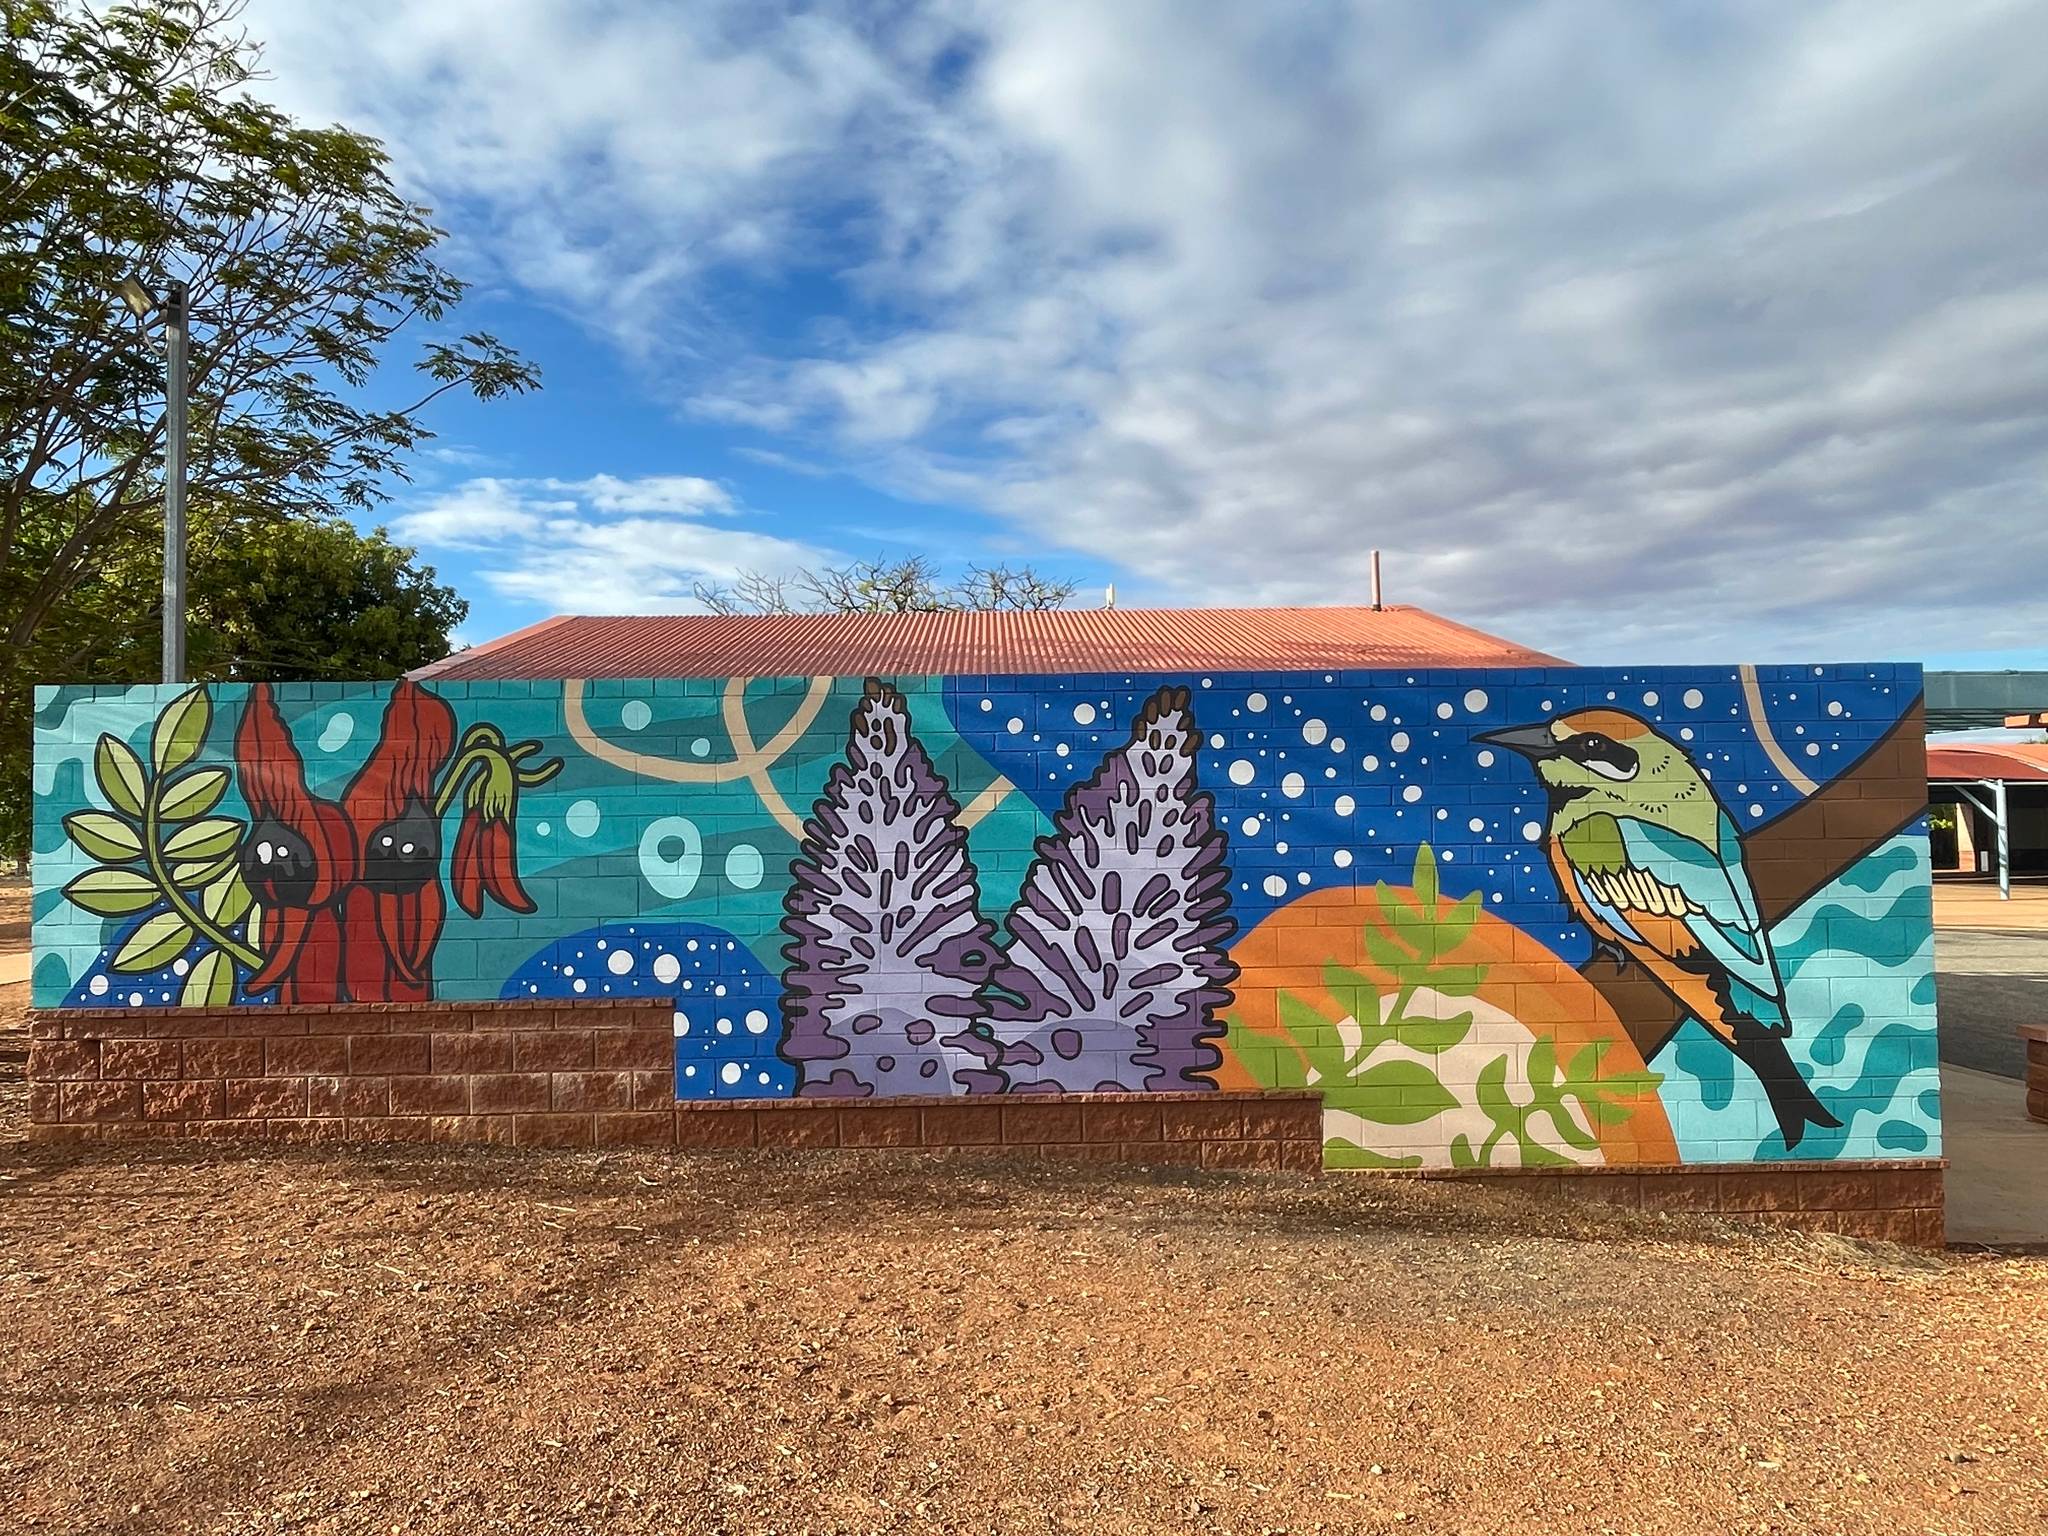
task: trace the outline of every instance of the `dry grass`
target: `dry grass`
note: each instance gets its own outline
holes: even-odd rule
[[[2037,1532],[2048,1526],[2048,1263],[1932,1257],[1648,1218],[1546,1211],[1480,1193],[1331,1179],[1317,1186],[1226,1175],[1153,1177],[1022,1163],[386,1150],[42,1149],[21,1140],[21,1089],[0,1085],[0,1502],[8,1529],[96,1532],[1090,1532],[1614,1531]]]

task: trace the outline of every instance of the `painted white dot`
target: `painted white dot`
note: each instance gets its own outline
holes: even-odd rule
[[[1250,784],[1255,776],[1255,767],[1249,760],[1240,758],[1231,763],[1228,770],[1228,775],[1232,783],[1241,786]]]
[[[1495,753],[1489,749],[1480,751],[1477,755],[1477,764],[1482,767],[1491,767],[1495,761]]]
[[[1488,704],[1488,696],[1484,690],[1475,688],[1470,690],[1464,695],[1463,702],[1464,707],[1468,712],[1477,713],[1484,710]]]
[[[1362,768],[1368,772],[1376,771],[1379,766],[1379,760],[1376,755],[1367,754],[1362,760]]]
[[[1842,715],[1844,711],[1843,705],[1838,701],[1831,701],[1827,706],[1827,713],[1831,716],[1838,717]]]
[[[673,1016],[673,1025],[674,1035],[678,1038],[686,1037],[690,1033],[691,1024],[687,1015],[680,1011],[676,1011]]]
[[[1253,692],[1246,697],[1246,708],[1253,713],[1263,712],[1268,707],[1268,700],[1266,695],[1260,692]]]
[[[88,984],[88,992],[94,996],[104,996],[108,990],[109,984],[107,976],[103,974],[94,974]]]
[[[1452,704],[1446,701],[1436,705],[1436,715],[1442,719],[1450,719],[1455,712]]]
[[[720,1076],[722,1081],[729,1085],[738,1084],[743,1074],[743,1070],[739,1064],[729,1062],[720,1068]]]
[[[1544,833],[1540,823],[1532,820],[1524,823],[1521,829],[1521,833],[1524,839],[1533,843],[1539,841]]]
[[[1262,819],[1255,815],[1244,817],[1240,829],[1243,836],[1254,837],[1260,834],[1262,826]]]
[[[674,983],[680,975],[680,962],[674,955],[664,952],[656,957],[652,966],[654,976],[658,982],[665,985]]]
[[[1439,821],[1444,821],[1448,819],[1450,812],[1446,809],[1440,808],[1435,811],[1435,819]]]
[[[1752,803],[1749,809],[1750,815],[1754,818],[1760,818],[1763,813],[1763,807],[1759,804]]]
[[[1283,777],[1281,784],[1282,793],[1288,798],[1293,799],[1299,798],[1305,791],[1305,780],[1299,772],[1290,772]]]
[[[1321,745],[1327,737],[1328,732],[1327,723],[1318,718],[1310,718],[1302,724],[1302,736],[1308,745]]]
[[[1386,720],[1388,711],[1384,705],[1376,704],[1370,708],[1370,716],[1376,722]]]
[[[693,756],[701,758],[708,756],[711,744],[708,738],[699,737],[692,740],[689,749]]]
[[[1354,797],[1349,794],[1340,794],[1334,804],[1334,809],[1339,816],[1349,816],[1354,813],[1356,804]]]
[[[1330,740],[1329,745],[1331,751],[1341,755],[1346,749],[1345,738],[1337,737]]]
[[[1643,704],[1648,707],[1655,707],[1659,701],[1659,695],[1656,691],[1652,690],[1643,693]]]
[[[140,1007],[144,1001],[142,992],[137,991],[131,993],[128,1000],[131,1007]]]
[[[1805,749],[1806,755],[1811,757],[1820,755],[1821,748],[1818,743],[1808,743]]]
[[[570,805],[564,817],[565,825],[570,833],[579,838],[588,838],[597,831],[601,821],[601,814],[595,802],[588,799],[581,799]]]
[[[543,821],[536,824],[536,834],[544,837],[550,835],[551,829],[550,823]]]
[[[1389,739],[1390,750],[1397,753],[1407,750],[1411,743],[1410,736],[1404,731],[1396,731]]]
[[[1349,868],[1353,862],[1353,855],[1350,849],[1337,849],[1333,855],[1333,863],[1340,868]]]
[[[587,991],[587,981],[579,977],[574,980],[572,984],[572,990],[576,993],[581,994]]]
[[[1006,730],[1013,735],[1021,734],[1024,728],[1024,721],[1019,717],[1011,717],[1006,724]]]
[[[1070,755],[1070,748],[1067,743],[1061,742],[1056,745],[1055,752],[1058,757],[1064,758]]]
[[[1689,741],[1694,739],[1694,730],[1690,727],[1682,727],[1679,733],[1681,739]]]
[[[1686,708],[1695,709],[1702,707],[1705,697],[1699,688],[1688,688],[1682,696],[1682,702]]]
[[[644,729],[651,720],[651,708],[644,700],[634,699],[627,702],[621,710],[621,723],[627,730],[638,731]]]
[[[633,969],[634,959],[631,953],[623,948],[611,952],[607,964],[608,970],[615,975],[626,975]]]
[[[1312,881],[1312,877],[1308,871],[1302,871],[1297,874],[1296,880],[1299,884],[1305,886],[1309,885]]]
[[[770,1021],[766,1012],[760,1009],[748,1010],[744,1019],[745,1027],[755,1035],[764,1034],[768,1029]]]
[[[1420,786],[1412,784],[1405,787],[1402,792],[1402,799],[1411,804],[1419,801],[1422,797],[1423,792]]]
[[[189,972],[189,962],[181,957],[173,962],[172,970],[175,975],[183,976]]]
[[[1076,705],[1073,710],[1073,718],[1078,725],[1086,726],[1092,724],[1096,718],[1096,710],[1095,705],[1085,702]]]
[[[984,698],[980,702],[979,707],[984,712],[992,711],[993,706],[992,699]]]
[[[415,851],[415,845],[411,842],[406,842],[400,846],[400,853],[409,856]]]
[[[1474,833],[1478,833],[1484,830],[1484,820],[1475,816],[1468,821],[1468,830]]]
[[[1287,888],[1287,882],[1283,876],[1275,874],[1267,876],[1262,883],[1262,888],[1267,896],[1278,897],[1286,894]]]

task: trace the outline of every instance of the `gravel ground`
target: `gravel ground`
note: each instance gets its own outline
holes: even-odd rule
[[[1145,1175],[999,1161],[358,1150],[44,1149],[23,1142],[18,1062],[0,1089],[0,1493],[6,1529],[109,1533],[214,1532],[1111,1532],[1598,1531],[2038,1532],[2048,1526],[2048,1262],[1920,1255],[1672,1219],[1553,1211],[1482,1193],[1335,1178],[1313,1185],[1247,1176]],[[18,1031],[24,988],[0,990],[0,1028]]]

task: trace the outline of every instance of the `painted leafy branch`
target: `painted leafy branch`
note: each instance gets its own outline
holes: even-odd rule
[[[97,917],[124,918],[155,910],[128,936],[110,959],[110,970],[139,975],[163,969],[198,942],[205,946],[184,977],[179,1002],[189,1006],[216,1006],[232,1001],[236,964],[254,970],[262,958],[246,932],[253,899],[237,862],[245,825],[235,818],[211,815],[229,788],[230,772],[225,766],[194,766],[212,725],[212,705],[203,686],[179,694],[159,717],[152,732],[148,764],[117,736],[102,734],[94,755],[95,777],[111,811],[75,811],[63,819],[69,839],[98,865],[64,887],[66,899]]]
[[[835,765],[805,828],[785,905],[784,1031],[780,1053],[800,1070],[800,1095],[852,1096],[999,1091],[1004,1083],[980,994],[996,962],[995,927],[979,913],[978,883],[955,798],[912,731],[908,705],[898,690],[871,678],[852,714],[845,760]]]
[[[1041,838],[1007,925],[1010,937],[989,1014],[1005,1044],[1005,1064],[1018,1091],[1185,1089],[1211,1086],[1205,1074],[1220,1062],[1218,1011],[1229,1004],[1237,969],[1224,949],[1237,927],[1228,913],[1225,839],[1215,825],[1213,798],[1196,781],[1196,754],[1200,739],[1185,688],[1161,688],[1135,719],[1129,741],[1105,755],[1094,776],[1069,788],[1051,836]]]

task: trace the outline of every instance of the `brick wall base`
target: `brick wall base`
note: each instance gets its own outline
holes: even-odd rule
[[[636,1000],[595,1001],[324,1005],[219,1010],[125,1009],[45,1011],[34,1015],[29,1069],[31,1136],[42,1140],[118,1137],[237,1137],[273,1140],[486,1143],[551,1147],[983,1149],[1084,1160],[1320,1173],[1320,1095],[1311,1092],[1095,1094],[976,1101],[951,1096],[869,1103],[836,1100],[676,1101],[671,1002]]]
[[[1838,1160],[1833,1162],[1699,1165],[1613,1169],[1572,1167],[1500,1170],[1363,1171],[1357,1176],[1475,1182],[1543,1200],[1596,1202],[1649,1211],[1698,1213],[1924,1247],[1942,1247],[1944,1239],[1943,1159],[1909,1161]]]
[[[323,1005],[269,1008],[48,1010],[34,1014],[28,1075],[33,1138],[232,1137],[303,1141],[487,1143],[564,1148],[635,1146],[699,1149],[972,1149],[1091,1161],[1320,1173],[1322,1164],[1320,1095],[1314,1092],[1103,1094],[976,1099],[676,1101],[671,1002],[639,1000]],[[1942,1243],[1942,1163],[1936,1160],[1649,1168],[1388,1172],[1356,1176],[1478,1180],[1546,1198],[1593,1200],[1650,1210],[1696,1211],[1929,1246]],[[2048,1075],[2048,1041],[2030,1045],[2030,1065]]]
[[[2025,1075],[2026,1111],[2029,1119],[2048,1124],[2048,1025],[2029,1025],[2020,1027],[2019,1033],[2025,1043],[2026,1057]]]

